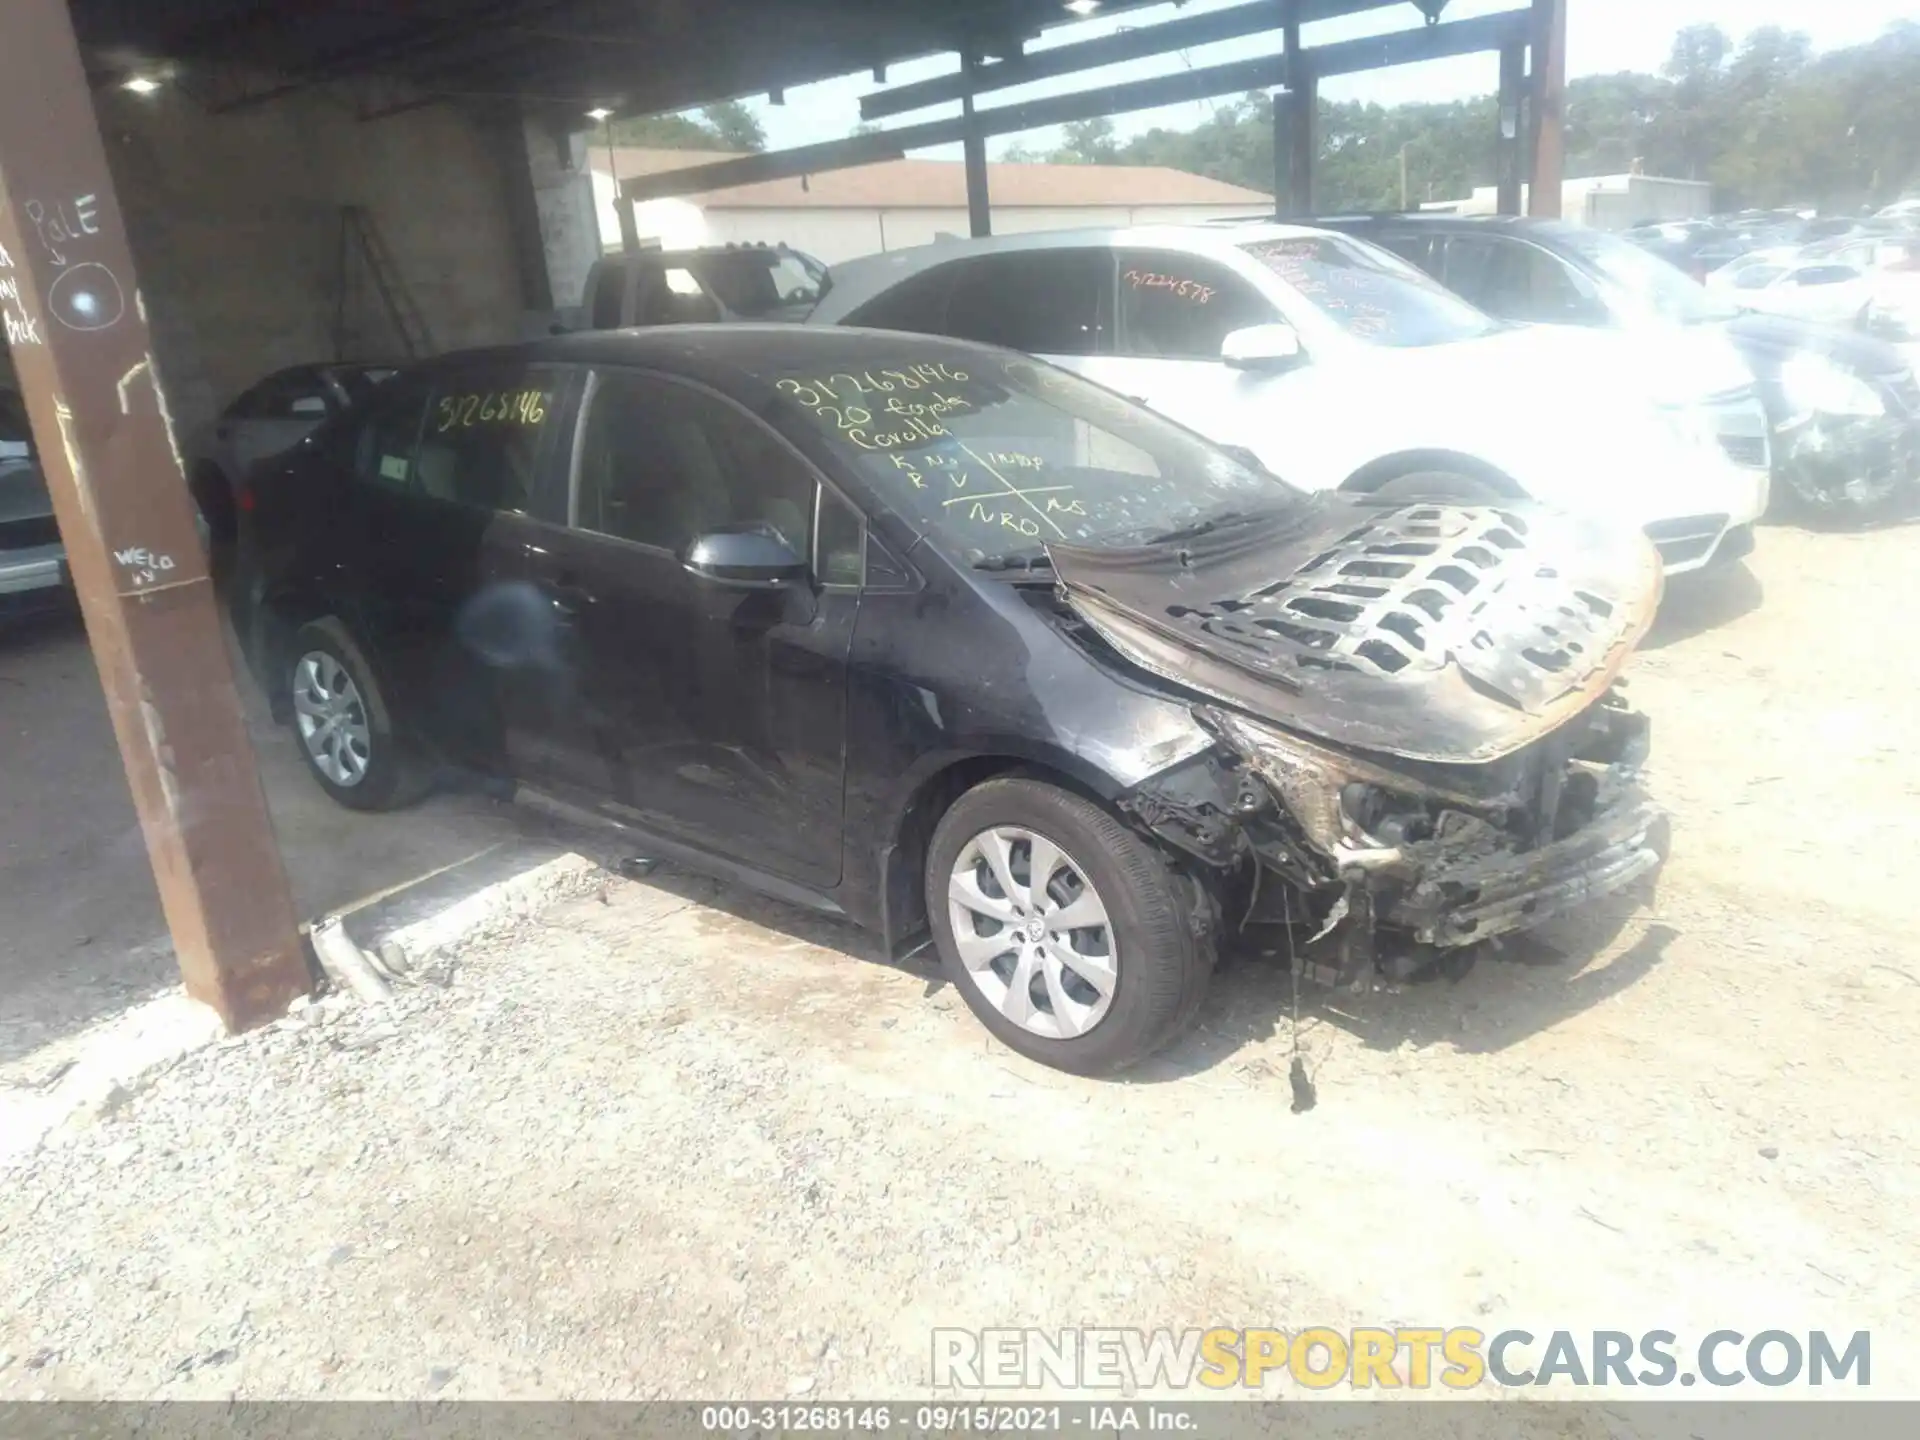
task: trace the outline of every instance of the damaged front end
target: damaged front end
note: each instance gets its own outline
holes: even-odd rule
[[[1366,511],[1341,501],[1324,515],[1334,528],[1234,537],[1211,550],[1053,553],[1067,601],[1120,656],[1204,697],[1193,710],[1217,747],[1136,787],[1119,802],[1144,828],[1220,874],[1250,875],[1247,915],[1314,927],[1314,978],[1344,984],[1379,968],[1404,977],[1441,949],[1467,946],[1538,924],[1626,886],[1661,865],[1668,823],[1639,787],[1649,726],[1620,696],[1616,678],[1658,603],[1658,564],[1641,538],[1613,536],[1558,517],[1433,505]]]

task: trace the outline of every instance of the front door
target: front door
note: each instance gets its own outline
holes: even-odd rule
[[[558,719],[541,776],[561,794],[727,858],[811,887],[828,888],[840,880],[846,666],[860,594],[830,538],[846,532],[845,512],[804,460],[758,418],[714,391],[654,374],[608,369],[591,379],[575,462],[571,527],[561,542],[524,559],[527,576],[554,607],[572,690],[547,706]],[[743,590],[695,577],[681,563],[689,544],[703,533],[745,525],[764,525],[814,562],[813,584],[784,590]],[[815,557],[816,540],[837,553]]]
[[[1277,308],[1242,277],[1211,259],[1176,251],[1123,250],[1118,253],[1117,330],[1112,354],[1095,358],[1080,367],[1087,376],[1137,400],[1217,442],[1243,445],[1263,453],[1260,433],[1275,417],[1268,407],[1285,401],[1281,391],[1290,377],[1255,376],[1232,370],[1221,363],[1222,342],[1235,330],[1284,320]]]

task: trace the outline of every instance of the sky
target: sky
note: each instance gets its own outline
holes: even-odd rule
[[[1915,17],[1918,0],[1569,0],[1569,75],[1657,70],[1666,58],[1675,31],[1692,23],[1717,23],[1736,36],[1769,24],[1807,32],[1820,50],[1868,41],[1894,20]],[[1495,90],[1498,57],[1485,53],[1329,80],[1320,87],[1325,99],[1391,104],[1458,99]],[[858,98],[882,88],[865,73],[788,91],[782,106],[750,101],[766,130],[770,148],[777,149],[846,136],[859,121]],[[1036,50],[1170,17],[1226,8],[1245,0],[1189,0],[1183,5],[1163,4],[1061,26],[1030,45]],[[983,99],[982,107],[1162,74],[1163,58],[1120,65],[1004,91]],[[1420,17],[1410,4],[1305,26],[1302,44],[1310,46],[1418,25]],[[1187,130],[1231,96],[1114,117],[1123,137],[1156,126]],[[1277,35],[1194,48],[1173,59],[1197,67],[1279,50]],[[958,62],[949,55],[891,67],[887,82],[894,84],[954,71]],[[1459,19],[1524,7],[1524,0],[1451,0],[1445,19]],[[1012,142],[1043,150],[1053,144],[1055,132],[1043,131],[991,142],[995,155]],[[896,126],[958,113],[950,104],[880,122]],[[957,158],[958,146],[914,152],[932,158]]]

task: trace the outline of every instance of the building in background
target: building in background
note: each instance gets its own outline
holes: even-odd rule
[[[1631,174],[1566,179],[1562,187],[1564,219],[1608,230],[1621,230],[1642,224],[1709,217],[1713,212],[1713,186],[1708,182]],[[1425,212],[1467,215],[1491,215],[1498,212],[1496,186],[1477,187],[1468,199],[1430,202],[1419,207]],[[1525,186],[1521,209],[1525,212]]]
[[[728,243],[784,242],[829,264],[872,253],[926,244],[941,236],[969,233],[964,166],[956,161],[907,159],[642,203],[637,207],[639,235],[669,248]],[[1164,167],[998,163],[987,167],[995,233],[1150,223],[1181,223],[1272,213],[1273,199],[1260,192]],[[718,153],[595,146],[590,161],[604,247],[619,248],[619,228],[614,203],[616,181],[733,157]]]

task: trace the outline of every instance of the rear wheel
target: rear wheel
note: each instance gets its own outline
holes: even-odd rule
[[[404,738],[397,732],[387,698],[364,655],[340,623],[329,618],[303,626],[295,639],[288,679],[295,732],[310,773],[337,803],[359,810],[386,810],[409,804],[424,791],[421,773]]]
[[[1133,831],[1090,801],[1037,779],[1005,778],[986,782],[956,800],[935,830],[927,861],[927,903],[944,971],[982,1023],[1010,1048],[1049,1066],[1081,1074],[1104,1074],[1137,1062],[1172,1040],[1191,1021],[1212,968],[1213,949],[1194,923],[1194,887]]]

